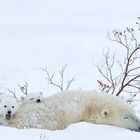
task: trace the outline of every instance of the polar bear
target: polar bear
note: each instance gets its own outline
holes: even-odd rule
[[[21,96],[21,99],[20,97],[22,104],[29,103],[38,103],[42,102],[44,97],[43,98],[43,93],[41,92],[33,92],[29,93],[29,94],[25,96]]]
[[[10,126],[22,129],[23,128],[37,128],[53,130],[63,129],[67,127],[69,125],[76,122],[85,121],[90,123],[99,124],[103,124],[112,125],[120,127],[127,128],[131,130],[140,131],[140,121],[136,115],[135,114],[133,108],[124,101],[118,97],[107,94],[96,93],[95,91],[67,91],[65,92],[61,92],[57,93],[54,95],[45,98],[44,102],[43,102],[39,104],[26,104],[22,106],[21,107],[15,115],[10,120],[9,126]]]
[[[8,125],[9,120],[10,120],[17,111],[19,107],[20,106],[18,101],[14,98],[9,96],[5,96],[1,98],[0,101],[0,125]]]

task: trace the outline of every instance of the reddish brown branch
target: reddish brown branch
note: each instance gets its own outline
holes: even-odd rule
[[[104,60],[104,64],[101,66],[98,65],[96,66],[99,72],[103,77],[105,81],[106,82],[101,82],[101,80],[98,80],[99,86],[103,92],[104,91],[105,91],[111,94],[118,96],[123,92],[130,93],[133,91],[133,94],[137,94],[140,90],[140,86],[137,84],[135,83],[140,83],[140,72],[139,74],[140,67],[138,64],[139,60],[140,62],[140,56],[139,58],[140,52],[140,44],[138,40],[135,36],[135,30],[132,28],[127,28],[123,31],[113,31],[112,36],[113,34],[113,38],[111,37],[109,33],[108,34],[109,40],[115,42],[123,48],[122,51],[126,54],[122,60],[117,60],[115,54],[115,52],[110,58],[110,53],[108,49],[107,52],[108,53],[103,53]],[[120,73],[119,71],[116,75],[116,66],[120,68]],[[106,85],[106,83],[110,83],[109,84],[107,88],[103,85]],[[139,25],[140,27],[140,24],[136,23]]]

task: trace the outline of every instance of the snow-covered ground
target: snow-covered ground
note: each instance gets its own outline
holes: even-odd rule
[[[25,130],[20,130],[13,128],[0,127],[1,134],[0,135],[3,140],[16,140],[14,139],[20,140],[18,139],[23,140],[27,139],[32,140],[59,140],[57,139],[64,140],[91,140],[96,139],[100,140],[104,139],[109,140],[130,140],[134,139],[135,140],[139,140],[140,136],[139,132],[134,132],[126,129],[114,127],[113,126],[97,125],[81,122],[79,123],[70,125],[69,127],[64,130],[48,131],[50,130],[39,130],[35,129]],[[6,132],[7,130],[7,134]]]
[[[135,25],[136,19],[139,15],[139,10],[140,0],[135,0],[131,1],[125,0],[70,0],[0,0],[0,86],[2,91],[5,88],[15,89],[18,91],[17,83],[22,83],[25,79],[29,84],[29,91],[43,91],[46,96],[50,95],[59,90],[49,85],[48,85],[45,79],[45,75],[41,68],[47,67],[51,73],[56,72],[61,69],[61,67],[68,63],[66,78],[71,78],[74,74],[77,80],[72,86],[71,89],[98,89],[96,81],[100,76],[92,62],[102,61],[101,53],[102,49],[110,46],[110,42],[106,38],[107,30],[111,31],[113,29],[126,27],[130,25]],[[11,128],[0,127],[0,139],[8,140],[23,139],[33,139],[38,140],[41,133],[46,135],[46,139],[53,140],[68,140],[103,139],[116,140],[121,139],[125,140],[134,139],[136,140],[140,138],[140,133],[110,126],[97,125],[93,125],[86,123],[79,123],[69,126],[67,129],[59,131],[35,130],[19,130]]]

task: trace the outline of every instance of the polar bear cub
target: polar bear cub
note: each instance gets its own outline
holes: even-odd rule
[[[0,99],[0,125],[8,125],[9,120],[10,120],[17,111],[18,110],[20,105],[18,101],[14,98],[9,96],[6,96]]]
[[[24,96],[21,97],[21,101],[23,104],[28,103],[39,103],[43,101],[44,97],[43,98],[43,93],[41,92],[34,92],[30,93],[28,95]]]

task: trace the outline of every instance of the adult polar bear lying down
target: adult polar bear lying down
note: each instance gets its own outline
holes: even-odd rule
[[[52,130],[63,129],[65,128],[70,124],[82,121],[84,121],[97,124],[106,124],[126,128],[137,131],[140,131],[140,121],[136,116],[133,110],[128,104],[118,97],[106,94],[101,94],[97,93],[94,91],[69,91],[65,92],[61,92],[54,95],[46,98],[42,103],[28,103],[22,106],[21,107],[15,115],[9,121],[9,125],[13,127],[22,128],[39,128]]]

